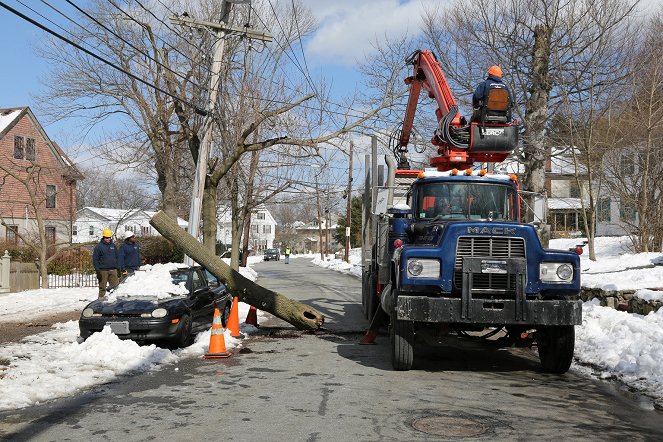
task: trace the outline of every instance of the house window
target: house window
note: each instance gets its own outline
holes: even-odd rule
[[[579,222],[578,213],[574,211],[557,211],[554,213],[553,224],[553,231],[560,232],[579,231]]]
[[[56,228],[53,226],[48,226],[46,227],[45,228],[45,235],[47,243],[51,244],[55,243],[56,237]]]
[[[56,186],[54,185],[47,185],[46,188],[46,208],[55,208],[56,206]]]
[[[580,188],[578,184],[575,180],[571,180],[569,184],[569,197],[572,198],[580,198],[581,196]]]
[[[142,236],[148,236],[151,234],[150,230],[150,226],[142,226],[141,229]]]
[[[622,174],[631,175],[635,173],[635,162],[632,154],[625,154],[627,153],[621,155],[620,162],[620,167]]]
[[[75,225],[72,225],[72,236],[77,236],[78,232],[77,229],[77,225],[73,224]]]
[[[271,225],[263,225],[263,233],[271,233]]]
[[[626,202],[622,201],[620,204],[620,220],[627,222],[633,222],[636,220],[636,216],[637,210],[635,204],[631,202]]]
[[[257,219],[260,220],[264,220],[265,218],[265,213],[263,212],[258,212],[257,215]]]
[[[251,225],[251,230],[253,233],[257,233],[259,232],[258,227],[260,226],[256,225]]]
[[[95,226],[91,225],[89,227],[89,236],[94,236],[94,227]]]
[[[15,136],[14,139],[14,158],[17,159],[24,159],[25,155],[24,148],[24,137],[19,136]]]
[[[27,138],[26,140],[25,159],[27,160],[34,161],[36,160],[35,139],[31,138]]]
[[[6,228],[6,241],[15,244],[17,243],[18,236],[17,238],[18,226],[16,225],[7,225]]]
[[[611,202],[610,198],[602,198],[598,200],[597,209],[597,218],[598,222],[611,222],[610,214],[611,206]]]

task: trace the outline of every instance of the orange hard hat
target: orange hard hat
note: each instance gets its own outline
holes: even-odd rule
[[[487,74],[491,75],[502,78],[502,70],[499,66],[495,65],[493,66],[492,66],[488,69]]]

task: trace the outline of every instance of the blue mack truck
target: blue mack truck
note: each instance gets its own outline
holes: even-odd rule
[[[434,170],[408,170],[404,154],[409,133],[401,134],[400,162],[387,158],[387,183],[371,188],[373,196],[365,209],[364,221],[362,306],[371,327],[361,343],[371,343],[380,325],[388,323],[393,367],[397,370],[411,370],[419,343],[451,335],[489,338],[498,345],[536,346],[543,370],[554,373],[564,373],[569,369],[573,356],[575,336],[574,326],[582,323],[582,305],[579,299],[581,270],[578,251],[544,249],[535,225],[521,221],[521,195],[516,175],[494,174],[468,167],[478,161],[495,162],[512,150],[517,140],[509,130],[515,123],[502,121],[471,123],[467,128],[469,140],[464,146],[448,127],[455,119],[443,117],[457,110],[441,97],[440,128],[433,140],[441,156],[433,159]],[[415,66],[415,75],[408,78],[413,89],[417,81],[430,88],[435,82],[426,80],[444,78],[432,56],[425,60],[426,51],[420,51],[410,60]],[[403,133],[411,129],[411,115],[403,123]],[[455,164],[467,167],[463,170],[449,167]],[[429,95],[437,97],[435,89],[431,88]]]

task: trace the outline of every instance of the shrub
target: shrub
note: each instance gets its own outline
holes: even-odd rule
[[[19,245],[11,242],[3,241],[0,244],[0,256],[4,255],[4,252],[6,249],[11,257],[12,261],[19,262],[34,262],[37,257],[36,252],[31,248],[21,243]]]
[[[140,237],[138,240],[142,254],[145,259],[145,264],[151,264],[173,262],[183,262],[184,254],[182,250],[167,239],[161,236]]]
[[[95,271],[92,262],[92,253],[88,248],[83,247],[79,248],[68,250],[61,253],[48,264],[48,273],[58,275],[68,275],[77,272],[88,274],[94,273]]]

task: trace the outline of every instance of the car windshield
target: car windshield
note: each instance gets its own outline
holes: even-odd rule
[[[432,182],[418,186],[416,209],[417,218],[425,220],[481,219],[514,221],[517,217],[517,196],[515,191],[511,186],[499,184],[493,184],[466,182],[461,183],[455,182]]]
[[[277,249],[267,249],[265,253],[270,254],[275,254],[277,253]]]

